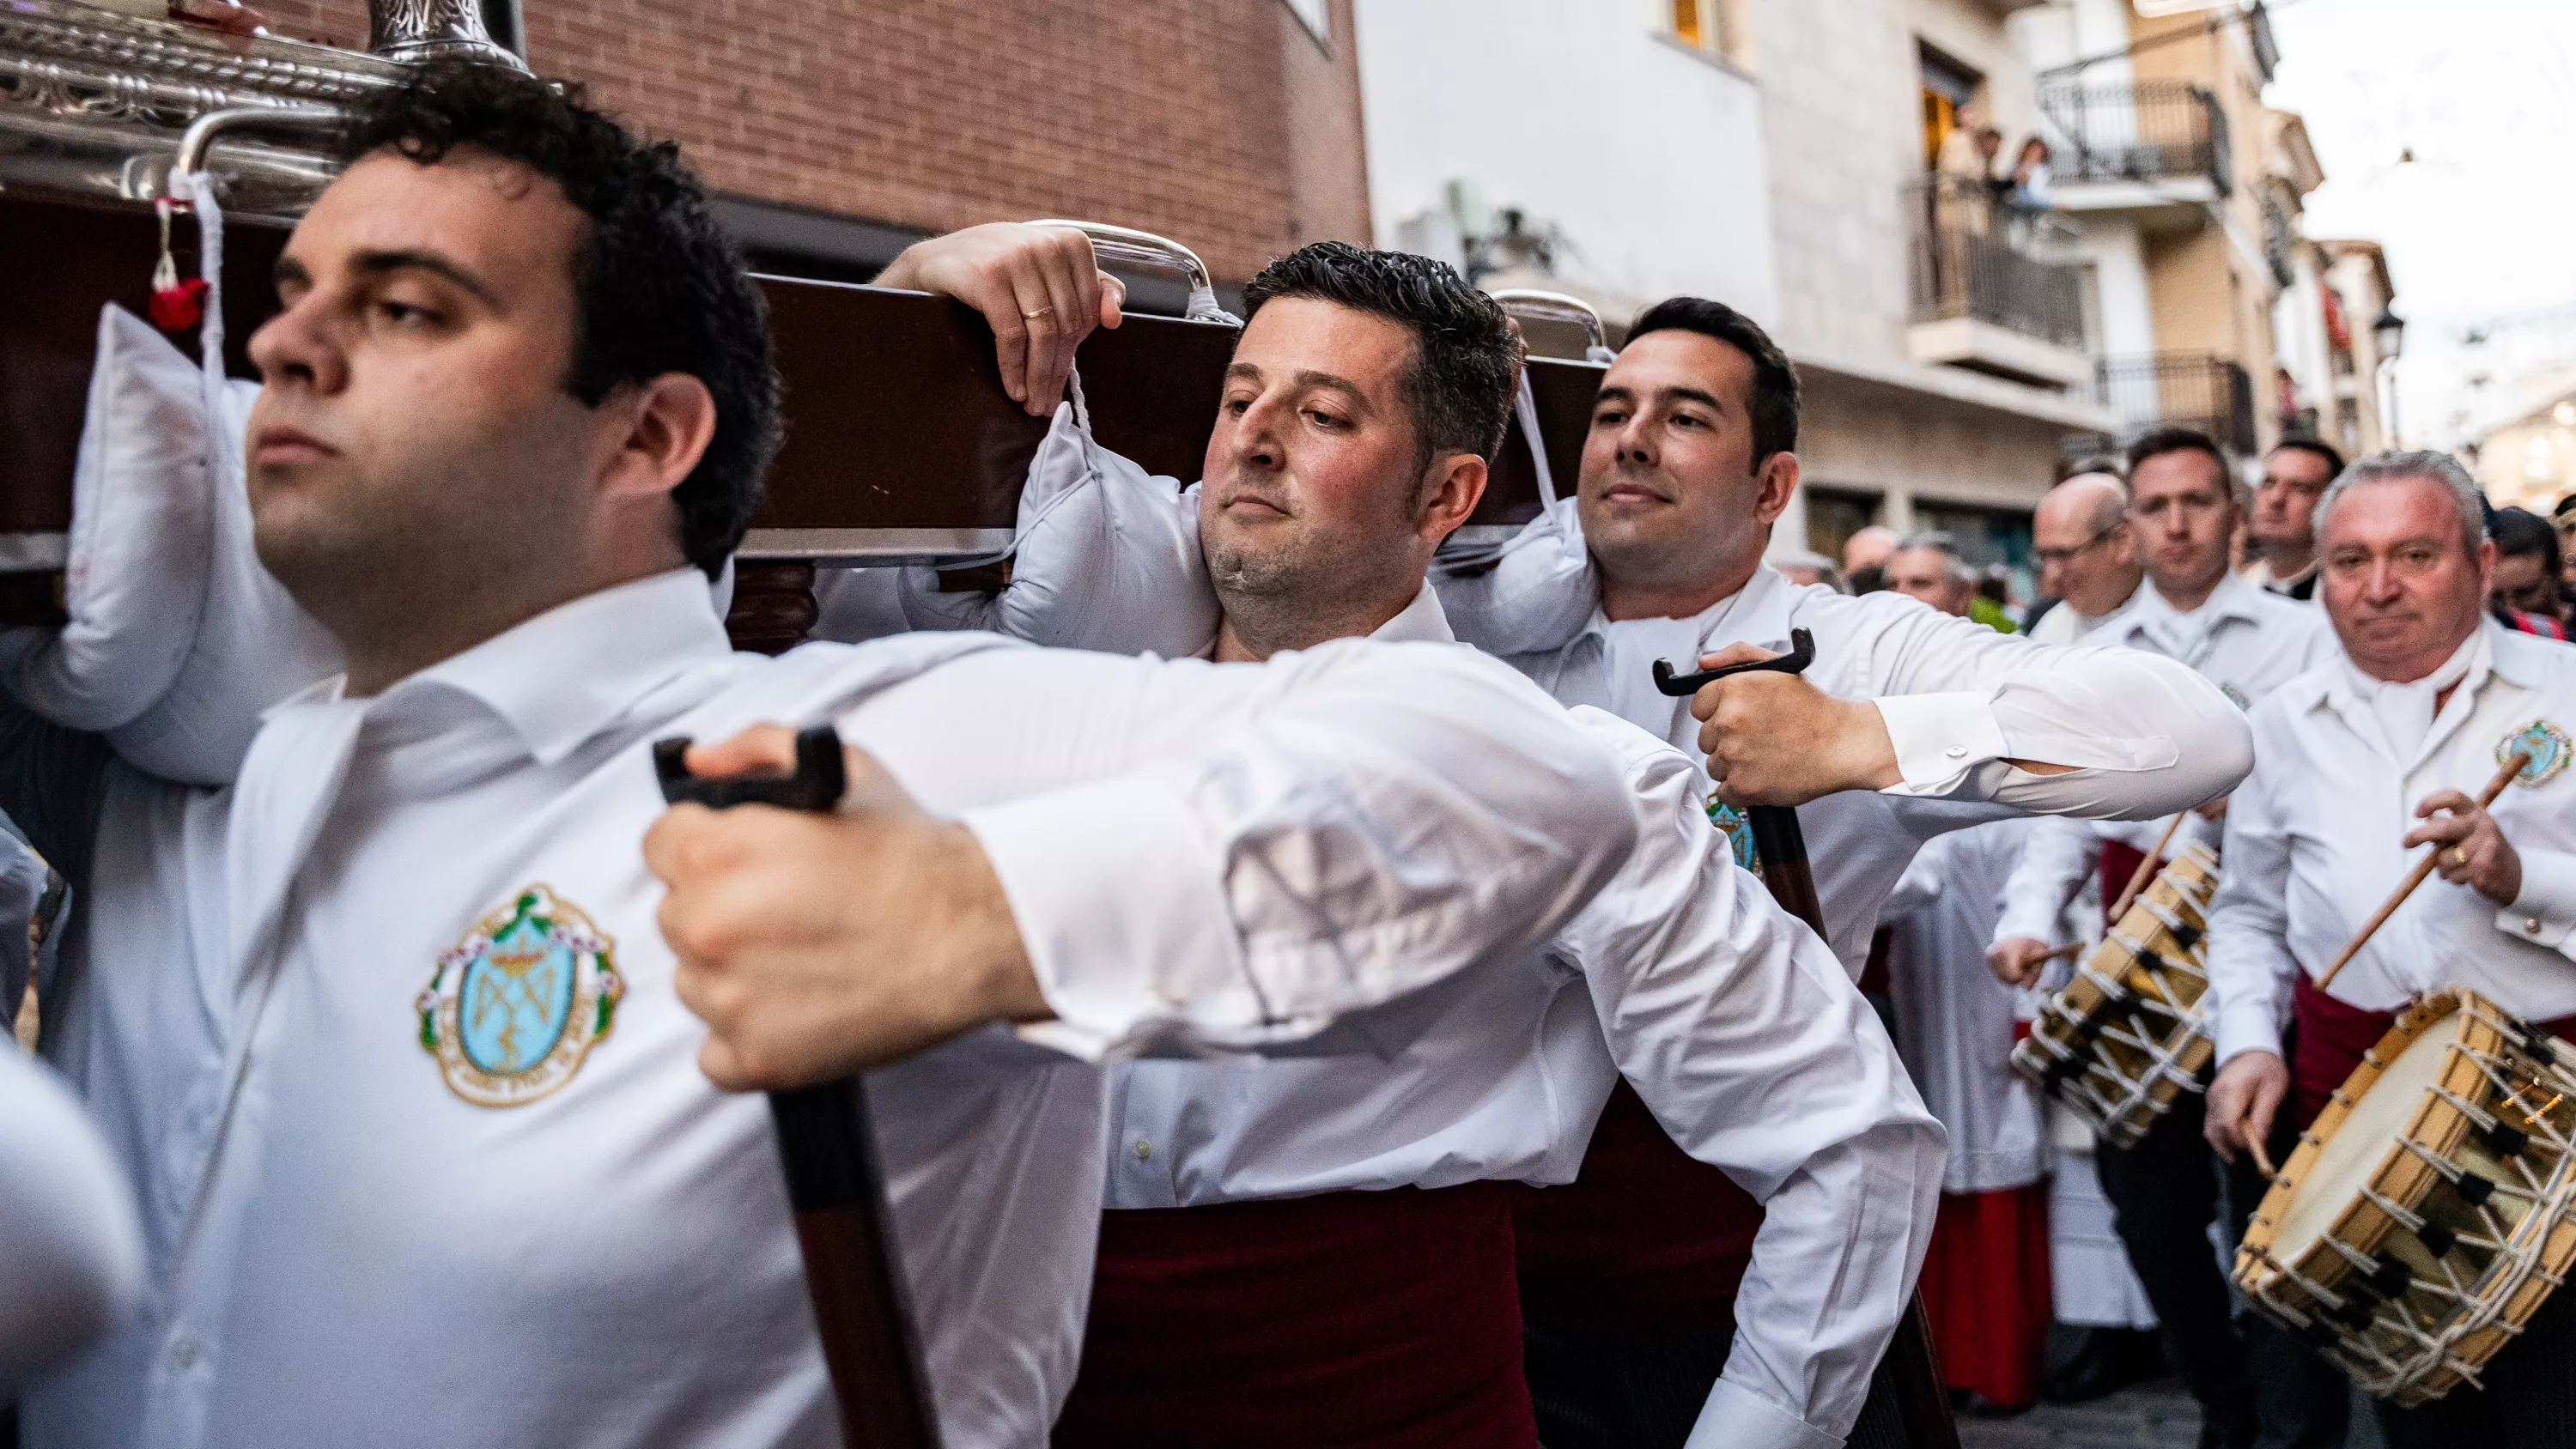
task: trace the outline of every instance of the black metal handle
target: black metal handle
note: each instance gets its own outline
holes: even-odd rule
[[[1814,660],[1815,650],[1811,631],[1796,627],[1791,634],[1792,652],[1764,660],[1749,661],[1678,676],[1669,661],[1658,659],[1651,665],[1654,681],[1661,694],[1674,697],[1688,697],[1709,683],[1734,675],[1756,672],[1802,673]]]
[[[925,1368],[889,1226],[882,1169],[866,1113],[863,1084],[853,1079],[768,1094],[812,1306],[848,1449],[935,1449],[938,1443]],[[797,735],[795,768],[726,777],[697,777],[685,765],[688,737],[658,739],[651,750],[664,799],[723,809],[747,803],[818,812],[834,810],[847,787],[842,744],[831,726],[817,726]]]

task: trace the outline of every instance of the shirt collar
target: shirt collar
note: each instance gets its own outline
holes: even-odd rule
[[[1455,636],[1435,591],[1427,579],[1412,602],[1369,635],[1371,639],[1383,642],[1455,642]]]
[[[2213,627],[2223,619],[2235,619],[2258,622],[2263,595],[2258,587],[2231,571],[2223,576],[2200,607],[2190,611],[2177,610],[2150,582],[2142,583],[2132,602],[2144,612],[2198,622],[2205,628]]]
[[[596,734],[644,694],[689,667],[728,655],[731,646],[713,608],[703,572],[683,567],[601,590],[568,602],[394,684],[369,709],[403,711],[425,692],[446,691],[477,699],[511,726],[539,765],[553,765]]]
[[[2466,686],[2474,697],[2491,675],[2528,688],[2534,662],[2511,646],[2511,633],[2490,619],[2485,621],[2426,679],[2437,680],[2457,669],[2461,671],[2450,687]],[[2365,707],[2368,695],[2388,684],[2364,673],[2339,646],[2334,658],[2334,667],[2315,671],[2301,706],[2311,709],[2321,704],[2336,708]]]
[[[1800,588],[1767,564],[1758,564],[1743,587],[1692,616],[1697,637],[1704,642],[1714,636],[1722,625],[1731,624],[1731,639],[1763,648],[1786,649],[1791,639],[1791,611]],[[1611,623],[1597,604],[1585,633],[1604,639]]]

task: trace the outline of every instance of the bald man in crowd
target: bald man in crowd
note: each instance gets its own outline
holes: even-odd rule
[[[2028,626],[2026,633],[2035,643],[2071,644],[2133,600],[2145,578],[2133,531],[2127,520],[2128,489],[2117,473],[2096,469],[2071,476],[2046,494],[2032,516],[2034,553],[2041,565],[2041,593],[2059,601]]]

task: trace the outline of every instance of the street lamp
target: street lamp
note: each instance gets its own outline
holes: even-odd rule
[[[2371,326],[2377,357],[2374,381],[2381,407],[2385,443],[2389,446],[2398,446],[2397,389],[2393,368],[2401,349],[2406,322],[2391,310],[2385,312]]]
[[[2399,355],[2406,321],[2392,311],[2384,313],[2372,326],[2377,355],[2382,359],[2392,359]]]

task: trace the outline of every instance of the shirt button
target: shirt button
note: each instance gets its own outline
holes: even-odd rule
[[[2543,925],[2542,921],[2536,917],[2527,918],[2522,926],[2527,935],[2537,936],[2541,932]]]
[[[199,1344],[191,1337],[182,1336],[173,1341],[169,1350],[169,1359],[173,1367],[183,1371],[192,1368],[198,1361],[200,1354]]]
[[[1967,753],[1964,747],[1954,746],[1945,749],[1945,755],[1953,759],[1962,758]]]
[[[1134,1144],[1134,1155],[1141,1161],[1150,1159],[1153,1151],[1150,1141],[1140,1137]]]

